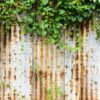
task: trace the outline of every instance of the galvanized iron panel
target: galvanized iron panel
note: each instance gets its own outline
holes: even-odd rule
[[[6,28],[5,28],[1,26],[0,29],[0,100],[48,100],[48,89],[52,89],[52,92],[50,100],[100,100],[100,67],[99,69],[100,61],[100,41],[95,39],[96,35],[96,33],[91,30],[91,26],[82,28],[81,32],[82,38],[82,43],[81,48],[79,51],[75,52],[70,52],[69,50],[65,50],[56,48],[56,46],[45,43],[44,42],[42,38],[35,36],[30,35],[32,34],[23,35],[21,34],[21,30],[18,26],[14,25],[11,29],[11,33],[10,31],[9,34],[6,34]],[[76,47],[77,43],[75,37],[71,38],[68,34],[67,36],[67,31],[66,31],[64,36],[63,37],[64,42],[69,45],[73,47]],[[53,87],[57,86],[61,88],[63,92],[63,95],[58,95],[52,87],[55,88]]]

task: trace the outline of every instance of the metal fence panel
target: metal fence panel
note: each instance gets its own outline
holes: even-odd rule
[[[44,43],[42,38],[35,36],[33,38],[31,34],[22,35],[21,33],[21,29],[17,26],[15,25],[11,27],[11,31],[7,35],[4,27],[0,27],[0,80],[0,100],[100,100],[100,67],[99,69],[100,61],[100,41],[95,39],[96,35],[91,29],[91,27],[84,27],[81,32],[82,36],[82,42],[81,49],[77,52],[70,52],[67,50],[59,49],[55,47],[57,46],[47,44]],[[76,47],[76,41],[75,37],[71,37],[65,33],[63,39],[65,43],[73,47]],[[59,93],[52,88],[60,89],[64,92],[63,93],[62,95],[58,95]],[[48,96],[52,96],[51,98]]]

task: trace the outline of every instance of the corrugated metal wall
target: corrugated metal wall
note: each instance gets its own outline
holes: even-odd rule
[[[0,35],[0,100],[100,100],[100,47],[100,41],[95,39],[96,35],[92,30],[90,25],[90,27],[84,27],[81,32],[82,34],[82,45],[81,49],[77,52],[71,52],[67,50],[59,49],[58,49],[53,45],[49,45],[45,44],[41,38],[36,36],[32,37],[30,34],[24,35],[21,34],[21,29],[17,26],[13,26],[10,33],[6,34],[4,27],[1,27],[0,30],[1,34]],[[74,37],[73,38],[66,34],[68,32],[66,32],[63,38],[64,42],[69,45],[73,47],[76,47],[76,41]],[[61,94],[53,89],[53,88],[55,88],[63,92],[63,94]]]
[[[28,35],[25,36],[20,34],[20,29],[18,27],[14,26],[13,26],[11,30],[10,34],[6,33],[5,31],[6,29],[2,27],[1,29],[0,40],[0,72],[1,76],[0,83],[0,100],[31,100],[31,82],[30,78],[31,72],[30,74],[32,63],[32,48],[31,37]]]

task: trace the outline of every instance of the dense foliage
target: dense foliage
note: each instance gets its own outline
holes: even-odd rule
[[[92,19],[94,15],[100,11],[100,0],[5,0],[4,2],[0,2],[0,22],[1,24],[5,24],[8,26],[9,26],[15,23],[18,23],[24,31],[21,32],[24,33],[34,33],[47,38],[49,39],[51,43],[57,43],[59,40],[63,32],[62,29],[65,29],[69,27],[73,27],[74,25],[79,26],[83,21]],[[99,37],[100,35],[96,35]],[[98,32],[97,32],[98,34],[100,33]]]

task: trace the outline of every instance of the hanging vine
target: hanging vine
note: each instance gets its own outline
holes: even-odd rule
[[[15,23],[20,25],[19,26],[25,31],[22,31],[22,34],[29,33],[31,33],[39,35],[43,37],[45,37],[53,44],[57,44],[59,41],[61,37],[64,32],[61,30],[65,30],[70,27],[71,28],[74,26],[78,26],[78,27],[86,20],[91,20],[93,17],[95,12],[99,14],[100,10],[100,0],[5,0],[1,2],[0,3],[0,23],[3,24],[7,23],[6,24],[9,29],[11,25]],[[97,38],[99,38],[100,37],[100,33],[97,27]]]

